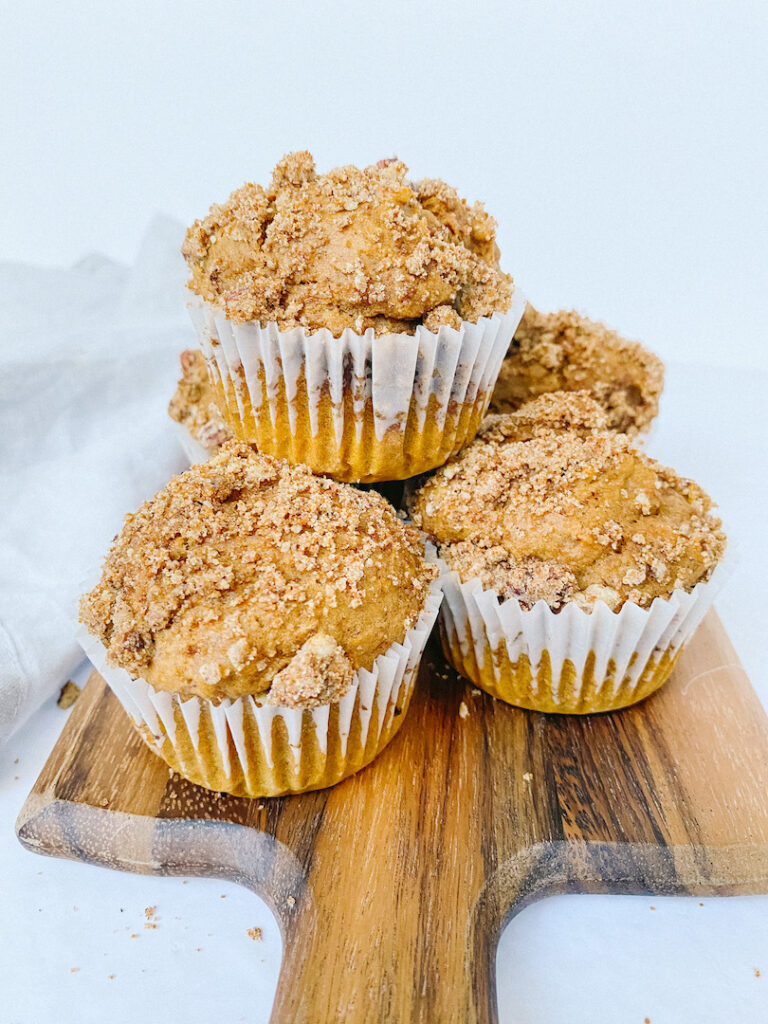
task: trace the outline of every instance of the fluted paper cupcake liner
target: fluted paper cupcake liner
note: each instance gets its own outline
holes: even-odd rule
[[[445,598],[440,613],[440,627],[445,655],[457,671],[494,696],[514,705],[537,711],[580,714],[614,710],[640,701],[658,689],[669,677],[685,644],[691,639],[729,572],[727,563],[720,564],[709,581],[697,584],[690,592],[676,591],[668,598],[656,598],[646,610],[628,602],[616,613],[599,600],[590,613],[569,602],[556,614],[542,600],[526,611],[515,598],[501,601],[495,591],[484,589],[478,578],[464,582],[439,559]]]
[[[209,452],[191,433],[184,425],[176,421],[171,420],[172,427],[180,445],[191,465],[207,461],[210,456]]]
[[[107,664],[105,647],[82,626],[78,629],[78,639],[85,652],[120,701],[146,743],[178,773],[202,787],[248,797],[285,795],[331,786],[365,766],[391,741],[405,717],[417,676],[419,663],[442,599],[438,581],[434,581],[416,625],[408,631],[402,643],[395,643],[375,659],[372,670],[358,669],[350,689],[339,702],[314,708],[291,708],[263,703],[250,696],[216,702],[197,697],[181,699],[178,695],[154,689],[148,682]]]
[[[234,323],[220,309],[198,299],[190,304],[190,312],[228,423],[237,437],[256,444],[260,452],[307,464],[315,471],[348,482],[372,482],[406,478],[436,467],[473,439],[489,402],[503,359],[525,308],[525,298],[516,288],[509,311],[482,318],[476,324],[465,322],[457,329],[442,325],[435,334],[420,325],[413,335],[398,333],[376,336],[371,328],[362,335],[346,329],[338,339],[325,329],[310,334],[301,328],[281,331],[276,324]]]

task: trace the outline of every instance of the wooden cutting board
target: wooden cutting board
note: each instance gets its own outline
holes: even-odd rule
[[[426,653],[414,702],[399,735],[372,766],[332,789],[295,797],[251,801],[212,794],[176,777],[138,738],[117,701],[94,672],[17,821],[18,837],[29,849],[136,872],[215,876],[240,882],[265,897],[281,925],[285,952],[271,1021],[281,1024],[459,1024],[496,1021],[494,968],[497,939],[509,918],[535,899],[562,892],[723,895],[768,892],[768,721],[715,613],[711,611],[665,687],[641,706],[592,717],[546,716],[513,709],[467,686],[445,665],[434,637]]]

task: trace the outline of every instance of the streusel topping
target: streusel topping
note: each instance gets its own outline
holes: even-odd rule
[[[441,555],[464,581],[475,576],[503,597],[515,597],[527,608],[542,598],[556,611],[568,600],[589,609],[599,598],[616,610],[627,600],[646,608],[656,596],[668,597],[675,589],[688,589],[709,578],[725,549],[725,538],[708,496],[698,486],[634,449],[625,435],[605,432],[584,436],[568,430],[521,441],[477,440],[438,470],[415,495],[411,509],[414,521],[438,544]]]
[[[216,401],[215,391],[210,383],[203,354],[198,350],[184,350],[180,355],[180,360],[182,375],[169,405],[168,412],[171,418],[183,425],[198,442],[211,454],[218,450],[220,445],[231,438],[232,434],[225,422]]]
[[[182,251],[191,271],[190,288],[204,299],[224,309],[231,320],[275,321],[285,330],[299,325],[311,331],[326,327],[337,337],[346,327],[361,332],[371,327],[377,333],[412,332],[423,322],[434,332],[443,323],[453,326],[509,309],[513,280],[499,269],[494,222],[479,203],[471,206],[443,182],[431,179],[414,184],[407,179],[407,167],[399,160],[384,160],[364,169],[346,165],[319,176],[309,152],[290,153],[277,164],[269,187],[245,184],[188,230]]]
[[[289,707],[318,706],[338,701],[346,693],[353,681],[354,667],[341,646],[331,637],[318,633],[305,642],[288,664],[273,679],[269,692],[269,702]]]
[[[477,435],[480,440],[495,443],[503,443],[507,441],[525,441],[538,436],[570,430],[582,435],[588,435],[608,429],[608,418],[606,412],[591,396],[588,391],[557,391],[544,394],[525,403],[515,412],[503,414],[489,414],[483,421]]]
[[[252,694],[270,699],[269,688],[275,681],[284,702],[313,704],[327,695],[336,700],[357,667],[371,668],[375,658],[396,641],[401,642],[422,611],[435,568],[425,563],[417,530],[401,522],[390,505],[377,494],[313,476],[308,468],[255,453],[248,445],[230,440],[209,460],[172,479],[164,489],[127,518],[105,561],[100,583],[80,600],[80,619],[106,646],[109,662],[147,680],[154,688],[214,699]]]
[[[512,411],[531,398],[556,390],[587,390],[607,412],[609,429],[631,434],[646,430],[658,412],[659,400],[663,388],[664,370],[660,359],[638,342],[628,340],[603,324],[566,310],[548,314],[538,312],[529,305],[504,360],[490,406],[491,411],[501,413]]]

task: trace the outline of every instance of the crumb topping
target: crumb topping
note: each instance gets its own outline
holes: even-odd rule
[[[573,311],[563,310],[548,314],[538,312],[529,305],[504,360],[490,406],[492,412],[502,413],[512,411],[531,398],[556,390],[587,390],[607,412],[609,428],[632,435],[647,429],[658,412],[659,400],[663,387],[664,370],[661,360],[638,342],[625,339],[602,323],[588,319]]]
[[[411,502],[412,518],[438,546],[441,555],[463,580],[477,576],[503,598],[516,597],[526,608],[543,599],[556,611],[570,600],[587,609],[600,599],[616,610],[627,600],[646,608],[656,596],[668,597],[675,589],[688,589],[710,577],[725,548],[726,540],[709,498],[699,486],[633,448],[626,435],[604,432],[584,435],[567,431],[546,434],[526,440],[478,439],[438,470],[418,491]]]
[[[482,440],[493,443],[503,443],[507,441],[525,441],[538,436],[570,430],[584,436],[608,429],[608,418],[606,412],[591,396],[587,391],[557,391],[544,394],[525,403],[515,412],[503,414],[490,414],[484,419],[477,436]]]
[[[61,708],[65,710],[69,708],[76,702],[80,695],[80,689],[76,683],[70,679],[63,686],[57,699],[57,705]]]
[[[423,325],[431,332],[436,333],[442,325],[446,325],[457,330],[461,327],[462,319],[457,312],[452,306],[444,305],[436,307],[425,314],[423,320]]]
[[[515,598],[528,610],[539,600],[544,600],[553,610],[557,610],[568,600],[572,598],[577,588],[577,582],[573,573],[564,565],[527,557],[515,560],[503,546],[465,540],[441,545],[440,554],[450,567],[457,572],[462,580],[479,577],[485,589],[494,589],[502,599]]]
[[[415,184],[406,179],[407,167],[398,160],[384,160],[364,169],[346,165],[319,176],[310,153],[297,151],[283,158],[275,168],[269,187],[247,183],[188,230],[181,250],[191,270],[190,288],[207,301],[223,308],[232,321],[276,322],[285,330],[299,325],[311,331],[326,327],[337,337],[343,330],[411,333],[423,322],[432,331],[445,322],[452,326],[509,309],[513,280],[500,270],[494,222],[479,203],[470,205],[448,185],[432,178]]]
[[[106,559],[99,584],[80,600],[80,619],[106,646],[108,661],[146,679],[154,688],[212,699],[266,694],[281,671],[278,689],[284,704],[293,682],[294,703],[317,701],[321,692],[337,693],[347,673],[343,658],[353,667],[371,669],[374,659],[394,642],[401,642],[422,611],[435,568],[425,562],[417,530],[399,520],[394,510],[380,495],[312,475],[308,468],[258,454],[243,443],[229,440],[214,457],[178,476],[126,520]],[[312,672],[324,666],[330,671],[327,680],[311,682]]]
[[[354,667],[341,646],[332,637],[319,633],[309,638],[293,657],[286,667],[274,677],[269,692],[269,699],[271,703],[292,707],[303,706],[319,706],[340,700],[352,684],[354,673]]]
[[[192,436],[211,454],[215,452],[223,442],[233,437],[215,400],[215,392],[209,380],[204,355],[198,350],[184,350],[180,355],[180,360],[182,375],[168,409],[171,418],[186,427]]]

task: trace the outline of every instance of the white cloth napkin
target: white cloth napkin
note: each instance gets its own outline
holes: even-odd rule
[[[184,305],[185,268],[179,252],[183,231],[178,223],[159,218],[149,226],[133,268],[119,265],[102,256],[89,256],[71,269],[48,269],[0,263],[0,742],[61,685],[83,656],[73,637],[77,602],[85,576],[101,562],[124,517],[186,465],[166,411],[179,374],[178,353],[196,342]]]

